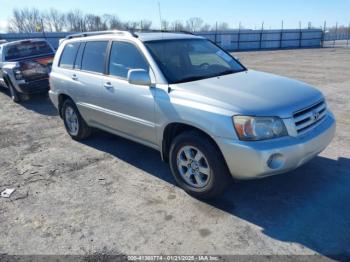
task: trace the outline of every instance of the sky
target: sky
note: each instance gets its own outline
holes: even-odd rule
[[[109,13],[118,15],[121,20],[126,21],[146,19],[153,21],[153,27],[159,27],[159,20],[158,2],[160,2],[162,18],[170,21],[179,20],[185,21],[191,17],[201,17],[206,23],[213,24],[216,22],[227,22],[232,28],[237,28],[240,22],[246,28],[261,28],[262,21],[264,24],[264,28],[280,28],[283,19],[285,28],[298,28],[300,20],[304,28],[310,22],[315,26],[321,27],[327,20],[327,25],[332,26],[337,22],[341,25],[349,25],[350,21],[350,0],[96,0],[92,1],[84,0],[60,0],[56,1],[48,0],[0,0],[0,31],[4,31],[7,25],[7,21],[11,14],[14,8],[30,7],[35,7],[41,10],[47,10],[53,7],[61,11],[68,11],[74,9],[80,9],[85,13],[89,13],[100,14]]]

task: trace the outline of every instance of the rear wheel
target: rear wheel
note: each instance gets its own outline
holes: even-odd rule
[[[73,139],[78,140],[82,140],[88,138],[91,134],[91,128],[89,127],[81,116],[76,106],[72,100],[68,99],[66,100],[65,100],[62,106],[62,115],[65,126],[68,133]]]
[[[225,162],[219,150],[215,144],[205,136],[198,132],[191,131],[189,132],[185,132],[177,136],[172,143],[170,151],[170,164],[171,170],[177,182],[186,192],[195,197],[205,199],[216,197],[222,193],[226,187],[232,180]]]

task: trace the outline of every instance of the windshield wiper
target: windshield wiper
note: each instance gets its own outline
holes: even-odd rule
[[[191,77],[187,77],[179,80],[175,82],[174,83],[174,84],[188,82],[195,81],[203,79],[208,78],[208,76],[189,76]],[[209,77],[211,77],[210,75]]]
[[[229,70],[228,70],[221,72],[215,76],[220,76],[236,73],[240,71],[232,70],[233,69]]]
[[[230,74],[241,72],[246,70],[245,69],[241,70],[234,70],[230,69],[232,70],[228,70],[218,73],[209,75],[197,76],[192,76],[181,79],[173,83],[174,84],[182,83],[187,82],[195,81],[210,78],[217,77]]]

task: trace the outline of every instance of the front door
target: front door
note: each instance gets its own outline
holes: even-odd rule
[[[110,120],[109,124],[115,131],[123,133],[127,136],[154,146],[156,145],[155,118],[155,101],[156,89],[148,86],[133,85],[128,83],[127,76],[130,69],[143,69],[150,72],[149,66],[146,60],[138,48],[133,43],[120,41],[112,43],[109,62],[107,66],[107,75],[103,80],[103,97],[105,112]]]

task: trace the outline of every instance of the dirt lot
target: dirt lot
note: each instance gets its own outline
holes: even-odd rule
[[[330,147],[318,157],[303,167],[287,174],[261,180],[236,183],[224,196],[216,201],[205,203],[192,198],[176,187],[167,165],[161,162],[159,153],[145,147],[115,136],[100,132],[87,142],[81,143],[72,141],[65,132],[63,125],[54,108],[46,97],[37,97],[21,105],[13,104],[4,89],[0,94],[0,191],[10,186],[17,189],[10,199],[0,198],[0,253],[15,254],[83,254],[102,253],[125,254],[310,254],[316,253],[328,256],[336,254],[350,254],[350,49],[312,49],[304,50],[236,53],[249,68],[275,73],[302,80],[319,87],[328,98],[329,105],[338,119],[337,135]]]

